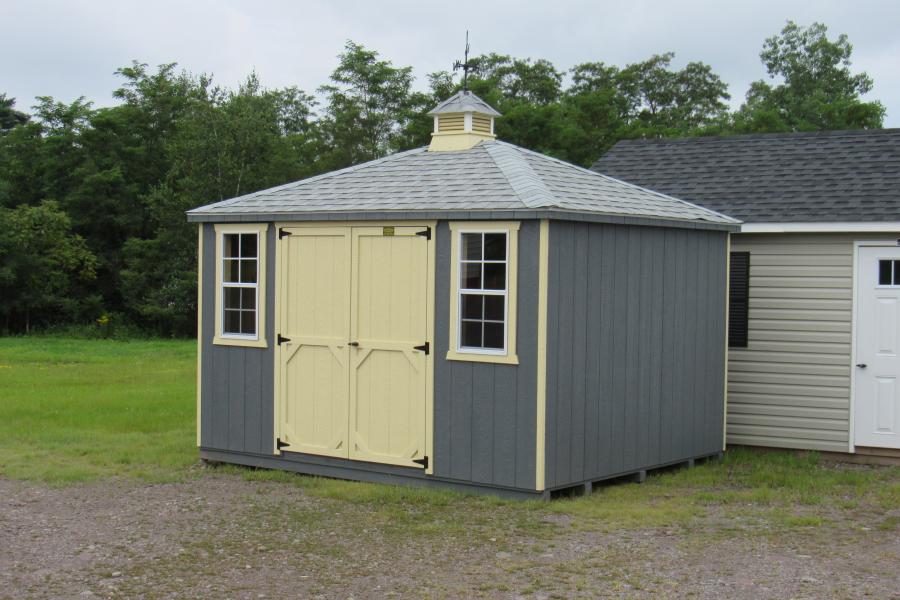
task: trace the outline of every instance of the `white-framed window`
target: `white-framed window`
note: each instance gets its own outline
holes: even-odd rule
[[[265,347],[265,257],[267,225],[229,225],[216,225],[216,325],[215,344]]]
[[[451,272],[452,282],[450,346],[447,359],[487,362],[518,363],[515,344],[516,320],[517,241],[519,222],[466,222],[451,224]]]

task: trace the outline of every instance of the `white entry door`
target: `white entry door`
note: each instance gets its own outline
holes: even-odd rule
[[[859,246],[858,251],[858,267],[856,287],[856,357],[854,395],[854,445],[889,448],[900,448],[900,364],[900,247],[875,247]]]

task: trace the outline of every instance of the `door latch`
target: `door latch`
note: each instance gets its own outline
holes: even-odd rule
[[[863,369],[865,369],[867,366],[867,364],[863,363],[858,363],[860,364],[856,364],[856,367]]]
[[[359,346],[359,342],[357,341],[350,341],[352,342],[348,342],[348,345],[353,347],[357,347]]]

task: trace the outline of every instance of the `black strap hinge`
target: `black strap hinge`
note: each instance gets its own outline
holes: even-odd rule
[[[429,464],[429,458],[430,457],[426,456],[421,459],[417,459],[412,461],[413,462],[420,465],[424,468],[427,469]]]
[[[417,346],[414,347],[414,351],[415,350],[423,351],[427,356],[430,352],[430,343],[426,341],[423,345]]]
[[[431,231],[432,231],[430,226],[428,226],[424,231],[420,231],[416,233],[417,236],[421,236],[426,238],[426,240],[431,240]]]
[[[277,344],[280,345],[285,342],[289,342],[292,340],[289,338],[284,337],[279,333],[277,336]]]
[[[284,228],[279,228],[279,232],[278,234],[279,240],[285,237],[285,236],[289,236],[293,233],[289,231]]]
[[[289,446],[290,444],[281,440],[279,439],[281,438],[276,438],[276,445],[278,450],[280,450],[285,447]]]

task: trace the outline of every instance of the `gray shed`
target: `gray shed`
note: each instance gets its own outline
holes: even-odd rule
[[[434,109],[432,145],[189,211],[188,220],[200,224],[198,443],[203,459],[357,480],[436,485],[524,497],[546,497],[553,491],[717,454],[723,450],[728,235],[739,222],[715,212],[493,139],[493,120],[497,113],[470,92],[462,92]]]

